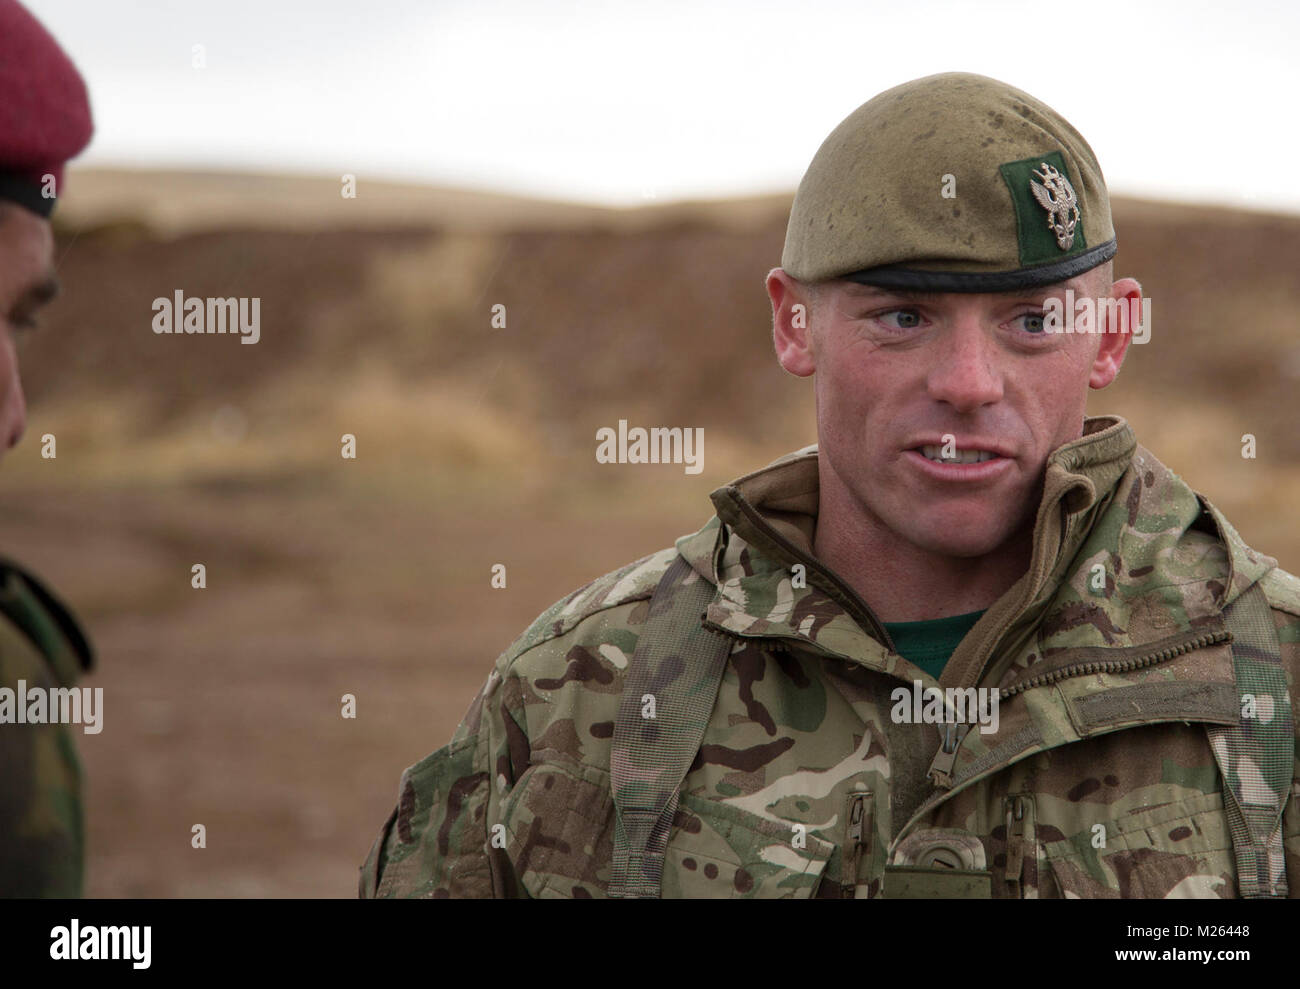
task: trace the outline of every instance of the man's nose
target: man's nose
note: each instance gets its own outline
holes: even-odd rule
[[[935,400],[950,404],[957,412],[966,413],[1003,400],[1002,374],[996,363],[996,345],[985,328],[974,318],[963,318],[944,335],[940,345],[940,356],[930,372],[927,381],[929,393]]]
[[[15,379],[4,408],[2,428],[6,450],[11,449],[18,444],[25,431],[26,423],[26,413],[25,396],[20,382],[15,374]]]

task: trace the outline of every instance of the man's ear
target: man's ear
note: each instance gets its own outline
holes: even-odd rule
[[[776,354],[782,367],[791,374],[802,377],[812,375],[816,369],[810,329],[811,317],[811,300],[800,283],[778,267],[771,270],[767,276],[766,285],[773,309],[773,331]]]
[[[1137,329],[1135,322],[1140,319],[1143,311],[1141,286],[1134,278],[1123,278],[1113,282],[1109,297],[1119,301],[1124,310],[1123,314],[1112,314],[1100,303],[1098,309],[1097,327],[1099,331],[1100,345],[1092,366],[1089,382],[1091,389],[1101,389],[1110,384],[1118,374],[1128,348]],[[1149,332],[1150,327],[1143,327],[1142,333]]]

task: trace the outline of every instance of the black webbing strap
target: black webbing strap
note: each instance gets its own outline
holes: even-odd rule
[[[716,590],[711,583],[697,575],[680,554],[660,581],[650,601],[648,617],[631,659],[615,723],[611,751],[611,782],[616,813],[612,877],[607,895],[617,898],[657,898],[661,895],[664,858],[682,783],[698,751],[714,705],[732,644],[726,637],[703,628],[700,620]]]

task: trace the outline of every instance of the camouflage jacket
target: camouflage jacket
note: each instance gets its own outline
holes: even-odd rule
[[[0,723],[0,897],[78,897],[82,893],[84,846],[81,772],[72,733],[76,726],[57,723]],[[66,608],[33,576],[9,561],[0,560],[0,686],[19,696],[20,680],[25,690],[73,687],[80,673],[92,666],[92,651],[81,630]]]
[[[1082,438],[1055,450],[1047,462],[1029,572],[985,612],[935,680],[892,650],[886,631],[857,594],[811,555],[819,494],[815,447],[788,456],[713,493],[716,518],[667,549],[598,579],[549,608],[500,658],[449,744],[405,771],[397,804],[361,871],[362,896],[599,897],[608,893],[615,814],[610,791],[611,740],[622,685],[657,582],[679,552],[715,589],[704,623],[736,641],[702,743],[682,787],[663,868],[664,897],[871,897],[881,894],[885,867],[907,866],[938,835],[968,868],[991,872],[991,897],[1237,896],[1236,871],[1220,776],[1205,729],[1238,719],[1231,646],[1221,611],[1257,581],[1267,597],[1292,695],[1300,665],[1300,581],[1245,545],[1225,517],[1137,443],[1124,419],[1089,418]],[[936,784],[926,776],[942,745],[938,726],[891,719],[891,693],[918,680],[929,687],[1002,687],[997,731],[966,733]],[[1300,789],[1293,781],[1282,820],[1291,896],[1300,891]],[[1142,714],[1120,699],[1136,686],[1145,697]],[[791,579],[797,563],[806,568],[806,581]],[[912,895],[959,895],[953,888]]]

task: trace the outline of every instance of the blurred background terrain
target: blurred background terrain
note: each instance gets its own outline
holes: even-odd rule
[[[27,435],[0,470],[0,548],[47,579],[83,620],[98,650],[98,668],[83,684],[104,687],[104,732],[76,736],[88,780],[88,896],[355,896],[357,868],[394,803],[401,770],[446,742],[497,656],[543,608],[597,575],[665,546],[710,518],[709,490],[815,439],[811,384],[783,373],[773,357],[764,276],[779,259],[791,195],[615,209],[444,188],[365,184],[357,200],[341,200],[337,180],[251,174],[73,169],[56,217],[61,295],[20,353],[30,409]],[[1132,348],[1117,384],[1092,396],[1090,412],[1125,415],[1143,444],[1224,510],[1250,544],[1300,571],[1300,429],[1300,281],[1300,217],[1116,198],[1117,276],[1134,275],[1154,302],[1152,342]],[[688,476],[679,465],[609,467],[595,462],[595,430],[618,423],[705,427],[704,473]],[[261,342],[250,347],[229,336],[158,336],[151,331],[153,298],[187,295],[261,297]],[[357,436],[357,460],[340,458],[341,434]],[[57,460],[40,458],[43,433],[57,435]],[[192,564],[207,565],[207,589],[190,588]],[[192,824],[207,826],[207,849],[190,848]],[[1242,459],[1242,434],[1257,436],[1258,458]],[[357,718],[340,717],[342,694],[356,695]],[[495,563],[507,566],[507,588],[489,585]],[[496,304],[506,306],[506,328],[490,325]]]

